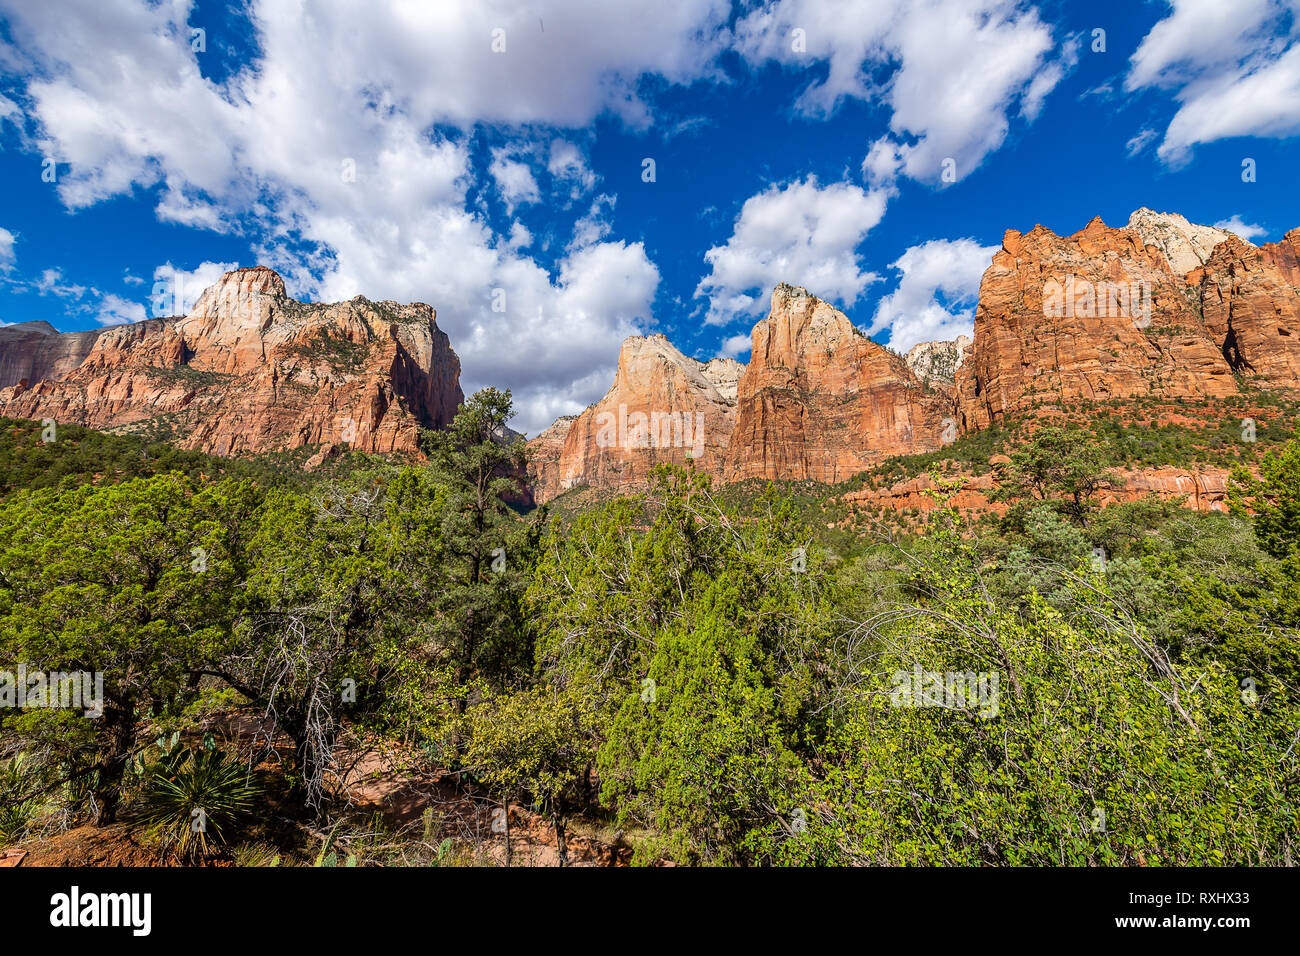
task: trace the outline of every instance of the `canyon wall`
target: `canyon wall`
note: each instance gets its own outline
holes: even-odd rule
[[[1068,405],[1104,401],[1121,414],[1127,403],[1144,400],[1210,402],[1236,396],[1248,388],[1296,390],[1300,385],[1300,229],[1278,242],[1257,247],[1228,231],[1192,223],[1180,215],[1141,208],[1120,228],[1110,228],[1099,217],[1071,236],[1060,236],[1040,225],[1025,233],[1009,229],[981,281],[972,339],[918,344],[903,358],[867,339],[843,313],[800,288],[780,283],[772,294],[770,313],[753,328],[750,360],[739,377],[733,410],[717,415],[718,428],[733,422],[730,434],[711,443],[696,464],[726,483],[753,478],[838,482],[891,456],[935,450],[957,437],[1017,418],[1058,415]],[[642,411],[674,411],[686,403],[662,390],[653,376],[621,358],[618,380],[610,395],[571,422],[559,422],[530,444],[539,502],[577,485],[621,489],[642,483],[650,466],[665,456],[649,449],[603,447],[593,439],[593,418],[617,401]]]
[[[181,446],[222,454],[281,450],[306,445],[343,444],[367,452],[415,452],[419,427],[436,427],[449,422],[463,398],[459,385],[459,362],[429,305],[355,300],[328,305],[300,303],[288,297],[280,275],[259,266],[230,272],[205,292],[188,315],[111,327],[98,332],[57,334],[40,322],[0,329],[0,361],[5,387],[0,388],[0,415],[68,423],[166,437]]]

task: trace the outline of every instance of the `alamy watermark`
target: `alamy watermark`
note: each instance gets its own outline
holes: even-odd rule
[[[86,717],[99,718],[103,713],[103,672],[75,671],[61,672],[29,671],[25,664],[19,664],[16,671],[0,670],[0,708],[39,708],[83,710]]]
[[[1129,318],[1137,328],[1147,328],[1151,325],[1152,303],[1152,290],[1149,282],[1094,282],[1068,274],[1063,284],[1052,278],[1043,287],[1043,314],[1048,317],[1108,317]]]
[[[596,417],[596,446],[602,448],[689,448],[688,456],[698,458],[704,453],[704,423],[702,414],[687,412],[628,412],[627,404],[620,404],[617,415],[611,411],[600,412]]]
[[[996,717],[999,712],[999,672],[949,672],[924,671],[918,663],[911,671],[897,670],[892,677],[894,688],[889,699],[894,707],[941,707],[949,709],[974,710],[983,718]]]

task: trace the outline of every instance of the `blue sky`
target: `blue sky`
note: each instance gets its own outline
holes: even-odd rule
[[[718,0],[449,0],[384,3],[174,0],[0,1],[0,322],[45,320],[66,331],[172,313],[231,265],[272,265],[299,299],[389,298],[430,302],[461,357],[466,391],[489,383],[513,388],[520,410],[515,426],[532,433],[604,394],[624,335],[662,331],[687,355],[748,357],[748,334],[778,280],[801,284],[838,305],[877,340],[898,347],[969,331],[979,278],[1006,228],[1075,232],[1096,214],[1116,226],[1143,205],[1270,242],[1300,223],[1295,183],[1300,111],[1300,0],[1063,3],[984,0],[728,3]],[[1243,160],[1254,160],[1254,181],[1242,181]]]

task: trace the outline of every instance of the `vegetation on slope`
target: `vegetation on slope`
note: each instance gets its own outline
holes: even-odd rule
[[[644,494],[599,500],[559,521],[545,507],[523,516],[510,507],[523,446],[497,440],[510,416],[510,394],[487,389],[467,401],[450,430],[431,437],[427,465],[356,459],[338,473],[306,478],[263,461],[225,462],[131,440],[61,429],[59,447],[35,445],[31,422],[0,428],[0,659],[34,671],[102,673],[103,716],[35,706],[0,711],[0,840],[16,842],[83,822],[147,826],[177,859],[290,860],[279,820],[320,835],[320,864],[466,860],[427,817],[401,852],[379,827],[341,843],[338,834],[355,825],[340,780],[359,747],[400,748],[412,771],[436,773],[497,803],[508,836],[513,805],[531,804],[552,829],[561,861],[575,833],[594,824],[619,829],[637,861],[715,864],[1260,864],[1293,860],[1300,719],[1300,438],[1266,452],[1235,476],[1231,514],[1197,514],[1154,499],[1099,509],[1095,488],[1125,453],[1056,428],[956,449],[973,463],[1000,447],[1010,456],[1006,517],[974,524],[944,504],[960,480],[937,471],[936,505],[918,535],[902,535],[883,523],[846,531],[815,487],[720,488],[683,469],[661,468]],[[179,841],[174,822],[201,798],[226,809],[204,841]],[[235,715],[257,724],[257,734],[208,736]]]

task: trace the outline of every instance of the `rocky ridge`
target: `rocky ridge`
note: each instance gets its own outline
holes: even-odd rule
[[[231,271],[204,293],[187,316],[155,319],[89,333],[53,333],[47,328],[10,327],[0,339],[0,365],[6,377],[0,392],[0,415],[75,423],[97,428],[149,434],[217,454],[275,451],[310,445],[343,444],[367,452],[416,452],[419,428],[447,424],[463,399],[459,384],[459,362],[431,307],[420,303],[372,302],[362,297],[330,305],[301,303],[287,296],[282,278],[269,268],[257,267]]]

